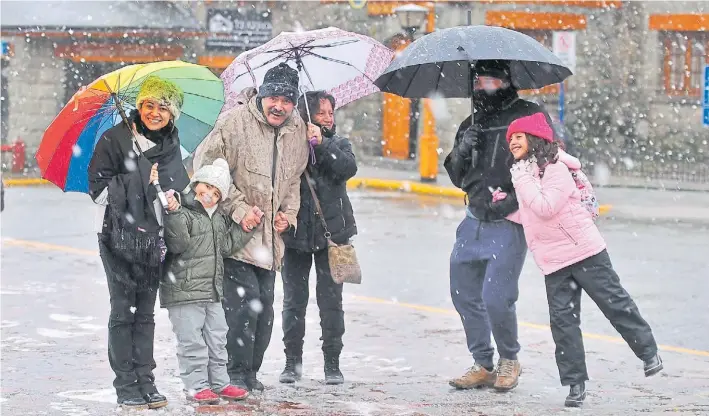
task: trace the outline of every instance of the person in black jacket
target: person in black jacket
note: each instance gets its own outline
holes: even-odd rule
[[[99,251],[107,278],[110,301],[108,344],[109,363],[116,376],[113,383],[119,404],[123,407],[135,409],[164,407],[168,400],[157,391],[153,370],[157,367],[153,355],[154,333],[154,310],[159,283],[163,276],[166,251],[162,230],[163,207],[157,198],[157,192],[152,183],[157,180],[165,191],[172,189],[182,192],[189,185],[189,178],[182,162],[178,132],[173,123],[179,116],[184,94],[174,83],[152,76],[144,81],[138,93],[136,107],[129,117],[130,126],[122,122],[106,131],[96,144],[88,169],[89,193],[95,203],[106,207],[99,239]]]
[[[324,371],[326,384],[341,384],[345,380],[339,368],[339,357],[343,347],[342,338],[345,330],[342,303],[342,284],[336,284],[331,277],[329,266],[326,233],[335,244],[344,244],[357,233],[353,210],[347,194],[346,182],[357,173],[356,161],[349,141],[335,133],[334,111],[335,98],[323,91],[313,91],[301,96],[298,105],[299,114],[307,121],[309,113],[313,123],[322,129],[322,140],[312,146],[311,158],[306,169],[321,205],[323,213],[318,213],[304,172],[301,178],[300,194],[301,200],[297,228],[292,228],[284,237],[286,248],[282,273],[284,288],[283,324],[286,364],[280,378],[281,383],[293,383],[302,377],[302,358],[305,330],[305,317],[309,296],[308,279],[314,257],[317,278],[316,295],[320,313],[322,333],[322,348],[325,360]],[[327,227],[323,226],[320,214],[324,217]]]
[[[466,192],[467,208],[466,217],[457,229],[456,240],[450,259],[450,290],[453,303],[462,320],[469,350],[473,356],[474,364],[462,377],[451,380],[449,385],[461,389],[489,386],[501,391],[507,391],[516,387],[521,369],[517,354],[520,349],[517,334],[516,302],[518,297],[518,281],[526,254],[527,247],[522,227],[504,218],[519,209],[509,173],[514,160],[506,145],[506,132],[509,124],[515,119],[543,111],[538,105],[521,99],[511,81],[509,64],[505,61],[478,61],[474,68],[473,100],[475,125],[471,123],[472,115],[463,121],[456,135],[453,149],[446,159],[444,165],[454,185]],[[509,196],[504,200],[492,203],[492,192],[498,188]],[[496,369],[493,362],[494,352],[490,336],[492,332],[500,358]]]

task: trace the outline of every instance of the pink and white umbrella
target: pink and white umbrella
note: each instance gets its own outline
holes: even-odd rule
[[[372,38],[333,27],[328,28],[302,32],[283,32],[265,44],[241,54],[233,61],[221,75],[225,90],[225,104],[222,110],[224,112],[235,106],[237,96],[245,87],[258,87],[269,69],[285,62],[299,71],[300,84],[301,90],[324,90],[335,96],[337,108],[380,90],[373,83],[390,64],[393,58],[394,52]]]

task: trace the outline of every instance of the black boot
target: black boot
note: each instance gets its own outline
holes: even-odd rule
[[[147,403],[150,409],[156,409],[161,408],[167,406],[168,402],[166,397],[157,392],[147,394],[143,397]]]
[[[565,404],[566,407],[580,407],[585,399],[586,395],[585,383],[581,382],[580,384],[575,384],[570,386],[570,391],[568,396],[566,397]]]
[[[118,399],[118,403],[121,407],[125,409],[136,410],[145,410],[149,408],[148,403],[145,399],[140,397],[125,399]]]
[[[247,377],[243,374],[237,374],[235,375],[231,375],[230,378],[230,384],[238,388],[243,389],[248,391],[252,391],[247,381]]]
[[[662,360],[658,354],[657,354],[650,359],[645,361],[644,362],[644,373],[646,377],[652,376],[658,373],[663,370],[663,365]]]
[[[257,373],[248,373],[245,380],[249,391],[263,391],[264,389],[264,385],[257,379],[256,374]]]
[[[279,378],[280,383],[293,383],[300,380],[302,376],[302,357],[290,356],[286,356],[286,364],[284,369]]]
[[[328,385],[338,385],[344,383],[344,377],[339,368],[339,354],[325,354],[324,372],[325,374],[325,383]]]

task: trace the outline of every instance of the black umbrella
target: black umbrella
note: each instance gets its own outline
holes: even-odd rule
[[[561,82],[572,74],[556,55],[536,40],[519,32],[499,27],[485,26],[462,26],[435,31],[415,41],[399,54],[386,70],[374,83],[381,91],[409,98],[429,98],[435,93],[448,98],[459,98],[470,97],[472,92],[472,68],[477,61],[488,60],[504,60],[510,63],[512,84],[518,89],[535,89]]]

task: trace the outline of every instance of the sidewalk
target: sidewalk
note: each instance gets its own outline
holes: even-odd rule
[[[631,178],[612,178],[607,186],[596,185],[595,189],[601,204],[601,215],[609,218],[655,222],[690,223],[709,224],[709,184],[706,185],[708,192],[701,191],[703,184],[694,184],[696,189],[691,191],[679,191],[676,185],[661,189],[642,187],[638,181]],[[380,158],[368,158],[360,163],[357,175],[348,182],[348,189],[368,189],[388,191],[397,191],[419,195],[440,198],[462,206],[464,202],[464,192],[453,186],[445,171],[440,169],[436,183],[422,183],[415,163],[410,161],[397,161]],[[5,177],[3,180],[6,187],[13,187],[50,185],[47,181],[38,178],[24,177]]]
[[[709,224],[709,192],[681,191],[670,189],[654,189],[631,187],[621,187],[622,181],[615,181],[620,185],[608,186],[594,186],[601,206],[601,214],[610,218],[656,222],[673,222]],[[421,183],[418,170],[402,170],[408,166],[403,162],[394,169],[391,163],[386,167],[360,165],[357,175],[347,185],[352,188],[366,188],[382,190],[396,190],[413,194],[445,197],[458,204],[463,205],[464,192],[453,186],[445,171],[439,171],[436,183]]]

